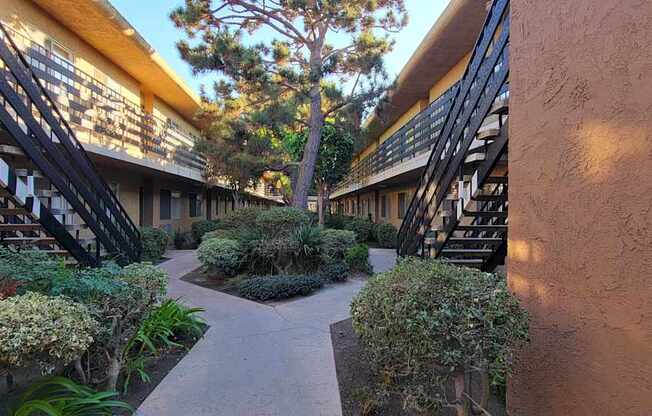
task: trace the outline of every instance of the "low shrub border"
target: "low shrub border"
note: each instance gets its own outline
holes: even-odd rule
[[[238,291],[241,296],[248,299],[260,301],[264,301],[276,299],[283,299],[301,295],[302,296],[307,296],[323,286],[323,282],[319,277],[313,276],[290,276],[278,275],[274,276],[257,277],[245,280],[238,285]]]

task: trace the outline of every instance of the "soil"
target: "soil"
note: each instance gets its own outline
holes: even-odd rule
[[[371,388],[375,385],[377,379],[370,369],[368,363],[364,357],[359,340],[352,327],[352,319],[350,318],[330,325],[330,329],[336,367],[336,371],[340,394],[343,416],[426,416],[415,412],[403,410],[400,398],[392,397],[382,402],[376,400],[371,392]]]
[[[162,353],[157,359],[152,361],[146,368],[146,370],[151,379],[150,382],[144,382],[136,375],[132,376],[127,394],[119,396],[119,399],[128,403],[135,409],[141,404],[158,385],[173,368],[177,365],[199,340],[201,338],[193,339],[175,340],[184,346],[181,348],[171,348]],[[204,334],[208,328],[206,325]]]
[[[202,268],[198,268],[182,277],[181,280],[198,285],[199,286],[223,292],[234,296],[238,296],[238,292],[236,286],[237,278],[226,278],[219,276],[210,275],[204,272]]]
[[[400,397],[392,396],[385,400],[377,400],[372,392],[372,388],[379,380],[372,372],[367,361],[364,356],[358,337],[352,327],[352,318],[344,320],[330,325],[331,338],[334,354],[337,378],[339,386],[343,416],[454,416],[455,412],[451,409],[434,414],[430,413],[421,413],[403,409]],[[506,413],[503,400],[499,399],[495,391],[490,400],[488,410],[492,416],[505,416]],[[472,381],[473,388],[478,390],[479,386]]]
[[[142,382],[138,376],[133,376],[130,384],[128,393],[125,395],[121,395],[115,399],[127,402],[133,409],[137,409],[138,407],[149,395],[165,377],[181,360],[192,348],[200,339],[175,340],[183,345],[183,348],[173,348],[165,351],[156,359],[151,361],[146,370],[151,378],[150,383]],[[7,411],[5,404],[11,403],[15,403],[26,388],[26,386],[5,396],[0,396],[0,416],[6,416]],[[121,416],[131,415],[131,412],[121,414]],[[208,328],[206,325],[204,334]],[[118,385],[123,385],[120,381]]]

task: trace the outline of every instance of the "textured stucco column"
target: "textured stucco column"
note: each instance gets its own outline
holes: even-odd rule
[[[509,148],[510,179],[509,284],[531,313],[531,345],[521,354],[509,386],[508,403],[512,416],[606,416],[650,415],[652,411],[652,3],[648,0],[511,0],[511,62],[510,135]]]

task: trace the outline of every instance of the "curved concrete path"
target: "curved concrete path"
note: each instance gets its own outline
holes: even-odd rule
[[[205,335],[184,358],[164,379],[138,409],[138,415],[150,416],[341,416],[341,408],[329,329],[330,324],[348,318],[351,299],[365,283],[361,280],[353,280],[322,289],[312,296],[271,306],[263,305],[182,281],[180,277],[200,266],[194,251],[175,251],[168,253],[172,259],[160,265],[170,273],[169,297],[182,297],[187,304],[205,308],[204,316],[210,326]],[[370,259],[375,271],[383,271],[395,264],[394,250],[370,249]]]

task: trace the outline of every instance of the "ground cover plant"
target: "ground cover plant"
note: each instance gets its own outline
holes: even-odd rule
[[[528,316],[508,289],[503,276],[455,266],[432,259],[425,260],[409,258],[402,261],[392,270],[374,276],[352,302],[353,327],[359,337],[367,359],[379,381],[374,387],[377,397],[387,397],[392,394],[399,395],[407,408],[430,412],[445,409],[455,409],[459,415],[470,415],[470,396],[477,403],[473,409],[486,408],[492,387],[499,390],[504,386],[514,350],[528,339]],[[482,394],[473,396],[464,387],[472,375],[480,380]]]

